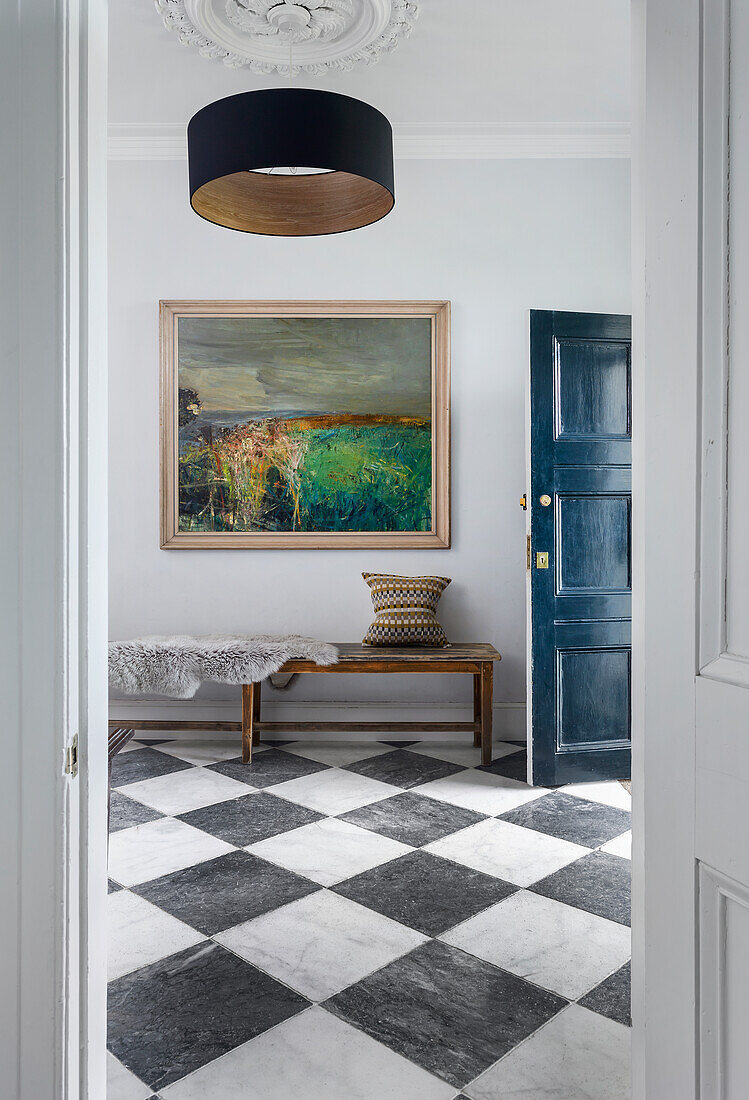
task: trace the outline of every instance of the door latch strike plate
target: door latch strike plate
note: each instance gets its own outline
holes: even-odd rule
[[[65,763],[64,772],[72,778],[76,777],[78,773],[78,735],[75,734],[72,741],[66,748],[65,753]]]
[[[549,556],[548,552],[536,552],[536,569],[549,569]]]

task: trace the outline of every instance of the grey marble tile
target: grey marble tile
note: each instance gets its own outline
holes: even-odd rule
[[[417,851],[355,876],[333,887],[335,892],[430,936],[435,936],[507,897],[515,891],[516,887],[494,877],[425,852]]]
[[[315,891],[320,887],[309,880],[243,851],[235,851],[164,876],[135,888],[134,892],[206,935],[212,935]]]
[[[268,793],[260,792],[181,814],[179,819],[240,848],[251,844],[319,820],[323,816],[316,812]]]
[[[328,765],[275,748],[269,748],[253,756],[251,764],[243,764],[240,757],[230,760],[209,765],[209,769],[258,788],[264,788],[303,776],[327,769]]]
[[[483,820],[486,816],[475,811],[425,797],[413,791],[406,791],[389,798],[354,810],[340,816],[346,821],[414,847],[419,847]]]
[[[406,789],[434,780],[440,779],[463,770],[461,766],[420,754],[408,752],[404,749],[397,749],[392,752],[346,765],[344,769],[367,777]]]
[[[417,740],[381,740],[380,743],[386,745],[396,748],[404,749],[416,744],[421,743]]]
[[[114,832],[160,818],[162,814],[158,811],[134,800],[117,790],[112,790],[110,806],[110,832]]]
[[[150,747],[145,747],[126,753],[119,753],[112,762],[111,786],[115,788],[159,776],[188,769],[192,766],[184,761]]]
[[[527,752],[523,749],[494,759],[491,765],[479,765],[477,770],[499,775],[525,783],[527,779]]]
[[[631,815],[627,811],[556,791],[542,798],[503,814],[501,819],[556,837],[595,849],[626,832],[631,826]]]
[[[128,1069],[153,1089],[163,1088],[303,1010],[308,1004],[307,1000],[213,942],[194,946],[110,983],[108,1001],[108,1048]]]
[[[629,962],[616,971],[583,997],[578,1003],[584,1007],[627,1026],[631,1026],[631,963]]]
[[[123,889],[121,885],[110,878],[108,881],[108,894],[114,893]]]
[[[532,891],[609,919],[625,925],[630,925],[631,897],[631,864],[629,860],[604,852],[592,852],[531,886]]]
[[[565,1000],[447,945],[433,940],[325,1002],[324,1006],[400,1054],[460,1089],[564,1007]]]

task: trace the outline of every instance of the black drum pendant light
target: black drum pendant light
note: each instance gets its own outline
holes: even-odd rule
[[[387,118],[372,106],[350,97],[325,91],[300,88],[280,88],[241,93],[209,104],[195,114],[188,126],[190,201],[195,212],[210,222],[239,231],[280,236],[305,236],[343,232],[368,225],[386,216],[395,205],[392,130]]]

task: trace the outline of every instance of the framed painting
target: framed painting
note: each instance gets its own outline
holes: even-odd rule
[[[161,301],[160,306],[161,364],[161,548],[356,547],[449,547],[450,538],[450,306],[446,301],[334,302]]]

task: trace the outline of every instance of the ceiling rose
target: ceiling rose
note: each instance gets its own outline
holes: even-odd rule
[[[289,73],[289,47],[293,44],[293,73],[322,73],[328,70],[349,70],[357,63],[372,64],[393,49],[410,33],[418,13],[418,0],[252,0],[154,0],[166,26],[177,33],[181,43],[195,46],[203,56],[218,59],[232,67],[245,67],[255,72],[270,74],[274,72]]]

